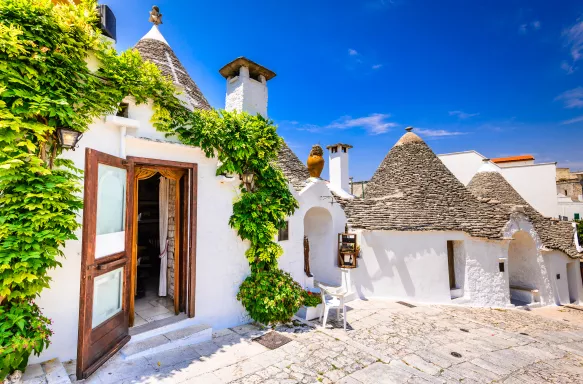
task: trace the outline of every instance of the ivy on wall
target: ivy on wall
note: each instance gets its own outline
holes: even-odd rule
[[[161,100],[158,110],[161,115],[168,112],[164,109],[179,106],[172,83],[163,77],[155,65],[143,62],[137,52],[129,51],[119,55],[102,40],[97,25],[96,0],[86,0],[77,5],[67,3],[55,5],[49,0],[1,0],[0,6],[0,377],[25,367],[31,352],[39,354],[48,345],[51,332],[49,328],[50,320],[43,316],[33,301],[50,282],[49,270],[60,266],[59,258],[63,256],[62,249],[66,241],[75,239],[79,228],[78,213],[82,207],[80,173],[70,161],[58,158],[62,150],[56,142],[55,127],[67,127],[83,132],[94,119],[113,112],[126,95],[131,95],[138,103],[147,101],[151,95]],[[96,57],[100,62],[100,69],[93,73],[87,66],[87,57]]]
[[[56,5],[50,0],[1,0],[0,5],[0,290],[0,379],[17,369],[24,369],[32,352],[39,354],[49,345],[50,323],[33,301],[50,283],[49,271],[59,266],[66,240],[75,240],[80,226],[77,215],[82,207],[81,192],[81,173],[70,161],[58,158],[62,151],[56,140],[55,128],[65,127],[84,132],[95,119],[114,112],[124,97],[131,96],[137,104],[153,100],[153,123],[158,130],[177,135],[183,143],[201,147],[208,157],[217,156],[222,163],[216,174],[253,172],[256,176],[254,192],[241,187],[241,195],[235,202],[229,223],[250,246],[246,254],[252,272],[242,285],[238,297],[253,319],[267,323],[289,319],[303,302],[301,288],[289,275],[278,269],[277,258],[284,252],[274,240],[277,230],[298,206],[281,171],[273,165],[281,142],[272,123],[260,116],[220,111],[188,111],[176,97],[173,82],[163,76],[154,64],[145,62],[134,49],[118,55],[101,37],[97,21],[96,0],[81,0],[79,5],[63,2]],[[100,63],[98,71],[92,72],[87,64],[87,58],[94,58]]]

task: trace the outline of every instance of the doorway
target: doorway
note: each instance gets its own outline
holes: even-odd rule
[[[137,266],[134,272],[136,281],[133,328],[172,317],[176,314],[174,308],[174,295],[180,292],[174,292],[174,257],[183,256],[174,254],[175,233],[173,229],[176,212],[175,208],[174,193],[177,181],[168,179],[157,172],[152,177],[138,181],[137,212],[137,242]]]
[[[577,274],[578,265],[577,267],[578,262],[568,262],[567,265],[567,277],[569,297],[570,303],[574,303],[579,300],[578,287],[578,282],[579,280]]]
[[[177,313],[184,312],[183,317],[194,317],[195,312],[197,164],[133,157],[123,159],[88,148],[85,153],[83,226],[77,357],[77,379],[86,378],[104,363],[129,341],[133,333],[129,330],[154,325],[160,320],[150,310],[149,317],[142,311],[141,319],[151,321],[140,326],[135,323],[137,306],[145,305],[141,298],[149,297],[164,301],[159,313],[174,318]],[[168,223],[167,229],[160,230],[161,195],[168,196],[165,205],[174,209],[174,220]],[[172,230],[174,238],[171,257],[159,257],[170,253],[166,248],[166,241],[161,234],[170,234]],[[162,193],[162,179],[175,180],[174,192]],[[168,280],[174,282],[172,300],[168,302]],[[168,263],[174,266],[174,275],[167,275]],[[147,304],[153,306],[150,299]]]

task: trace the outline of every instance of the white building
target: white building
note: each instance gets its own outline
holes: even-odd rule
[[[31,358],[31,363],[54,358],[77,359],[79,377],[86,377],[128,343],[137,347],[121,349],[127,359],[145,354],[142,344],[157,352],[210,338],[211,332],[251,321],[235,295],[250,269],[244,254],[248,246],[228,224],[240,179],[216,174],[218,159],[206,157],[200,148],[183,145],[177,139],[156,131],[150,122],[153,112],[151,104],[137,105],[127,98],[127,116],[108,116],[95,120],[84,135],[77,149],[64,155],[85,171],[83,225],[76,241],[67,242],[62,267],[51,271],[51,288],[43,291],[38,301],[45,315],[54,320],[52,344],[39,358]],[[474,305],[511,306],[511,298],[548,304],[578,301],[582,296],[577,247],[572,230],[540,231],[536,220],[525,214],[510,211],[498,201],[479,199],[461,184],[417,135],[408,131],[390,151],[368,185],[365,199],[355,199],[347,193],[349,144],[330,145],[330,182],[310,177],[306,167],[285,144],[279,153],[277,163],[289,181],[289,187],[301,206],[278,236],[284,252],[278,263],[304,287],[312,288],[315,280],[331,284],[340,284],[337,238],[347,223],[357,235],[361,251],[358,267],[352,271],[352,289],[361,298],[379,297],[436,303],[467,303]],[[220,69],[227,82],[226,108],[267,114],[267,83],[275,73],[245,58],[239,58]],[[184,91],[184,99],[191,108],[210,109],[209,103],[185,70],[156,25],[135,46],[144,58],[153,62]],[[546,266],[546,273],[527,276],[527,280],[514,276],[513,258],[535,260],[538,267]],[[179,331],[189,335],[176,340],[159,336]]]
[[[496,159],[495,165],[500,168],[500,172],[511,185],[528,203],[545,216],[550,217],[557,217],[558,208],[555,183],[556,171],[556,163],[534,163],[534,158],[520,156],[517,161],[507,161],[503,158]],[[438,155],[440,159],[462,184],[467,185],[481,166],[482,160],[487,157],[475,151],[474,150]]]

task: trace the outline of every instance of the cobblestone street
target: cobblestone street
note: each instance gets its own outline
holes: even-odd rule
[[[553,320],[523,310],[470,308],[450,306],[420,306],[412,308],[388,301],[357,301],[350,303],[348,314],[349,331],[345,332],[332,320],[325,329],[320,327],[314,329],[307,326],[279,327],[278,331],[291,338],[292,342],[272,351],[251,340],[266,332],[250,325],[233,328],[215,333],[213,341],[127,362],[116,356],[90,378],[86,383],[246,383],[343,383],[347,384],[370,383],[542,383],[546,382],[567,383],[583,383],[583,329],[573,321]],[[572,315],[583,319],[583,311],[574,309]]]

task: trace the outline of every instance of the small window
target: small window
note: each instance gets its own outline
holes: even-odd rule
[[[505,266],[504,262],[499,262],[499,272],[502,272],[502,274],[505,270]]]
[[[120,103],[119,107],[118,105],[118,110],[116,114],[116,116],[127,118],[129,117],[128,112],[129,104],[127,103]]]
[[[289,223],[290,222],[286,221],[284,226],[278,231],[278,241],[284,241],[289,240]]]
[[[574,220],[580,220],[580,214],[578,213],[574,213]]]

